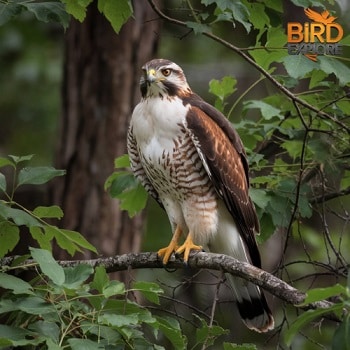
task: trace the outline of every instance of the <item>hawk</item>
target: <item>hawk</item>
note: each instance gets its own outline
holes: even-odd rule
[[[140,103],[134,108],[128,132],[127,143],[132,171],[148,192],[166,211],[172,228],[173,236],[168,246],[158,251],[158,255],[167,263],[172,253],[183,254],[186,263],[191,250],[199,250],[203,247],[211,252],[225,254],[261,268],[261,261],[255,237],[259,230],[259,224],[255,209],[249,195],[248,163],[243,145],[237,132],[220,112],[194,93],[189,86],[182,70],[177,64],[165,59],[154,59],[144,65],[140,83],[142,97]],[[247,327],[259,332],[265,332],[273,328],[274,321],[263,292],[258,286],[245,280],[228,275],[241,317]],[[185,239],[184,244],[178,243],[182,235]]]

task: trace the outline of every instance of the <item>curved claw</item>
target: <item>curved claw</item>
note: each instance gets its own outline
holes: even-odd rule
[[[161,256],[164,265],[166,265],[168,262],[172,253],[178,249],[178,241],[182,233],[181,229],[178,226],[175,231],[172,239],[167,247],[159,249],[157,253],[160,258]]]
[[[164,265],[166,265],[168,262],[172,253],[178,248],[178,244],[176,243],[172,240],[168,246],[163,248],[159,249],[157,253],[160,258],[161,256]]]
[[[184,254],[184,262],[187,263],[188,261],[189,254],[191,250],[202,250],[202,246],[196,245],[193,242],[191,235],[191,233],[189,233],[185,241],[175,252],[177,254],[185,253]]]

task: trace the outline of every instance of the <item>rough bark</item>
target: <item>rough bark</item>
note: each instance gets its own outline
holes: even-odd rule
[[[258,285],[268,291],[273,295],[285,302],[304,309],[317,309],[315,308],[327,309],[335,304],[325,300],[308,304],[304,304],[306,293],[295,288],[275,276],[248,263],[240,261],[232,257],[220,254],[207,253],[203,252],[191,252],[189,258],[188,263],[185,265],[182,259],[173,255],[167,265],[168,270],[177,269],[210,269],[225,272],[252,282]],[[125,271],[131,269],[154,268],[165,268],[157,253],[147,252],[143,253],[133,253],[96,259],[76,261],[57,261],[62,267],[72,267],[81,264],[86,264],[95,268],[99,266],[105,267],[107,272]],[[34,269],[36,265],[32,260],[27,260],[15,268],[20,269]],[[0,267],[10,266],[17,257],[7,257],[0,260]],[[335,321],[339,321],[337,317],[333,315],[329,315],[326,317]]]
[[[132,110],[140,97],[138,89],[141,64],[154,57],[158,39],[156,33],[159,29],[159,21],[150,21],[154,15],[152,10],[146,2],[134,1],[134,17],[125,24],[119,34],[115,33],[107,20],[98,11],[95,3],[88,8],[87,17],[82,24],[73,20],[66,34],[65,45],[64,79],[62,88],[63,104],[60,133],[55,166],[67,170],[66,177],[53,185],[53,201],[62,207],[65,214],[60,227],[81,232],[104,256],[138,251],[142,226],[142,219],[140,215],[130,220],[125,212],[118,211],[118,202],[111,199],[104,189],[104,182],[113,170],[113,162],[116,157],[126,152],[126,133]],[[66,257],[65,252],[57,250],[54,255],[61,259]]]

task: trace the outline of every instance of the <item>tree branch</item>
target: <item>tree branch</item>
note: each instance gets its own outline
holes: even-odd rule
[[[249,264],[238,260],[232,257],[220,254],[216,254],[203,252],[191,252],[187,266],[180,257],[172,256],[167,265],[169,269],[189,268],[200,269],[210,269],[225,272],[252,282],[266,290],[283,301],[290,304],[301,307],[304,309],[328,308],[334,304],[327,301],[321,301],[302,306],[301,305],[305,300],[306,294],[291,286],[282,280],[267,272]],[[57,261],[62,267],[72,267],[81,264],[86,264],[95,268],[99,266],[105,267],[108,273],[130,269],[153,268],[164,268],[162,261],[158,258],[157,253],[149,252],[143,253],[133,253],[87,260]],[[18,269],[23,268],[32,269],[36,266],[34,260],[28,260],[15,267],[10,266],[18,256],[0,258],[0,265],[4,270],[9,269]]]

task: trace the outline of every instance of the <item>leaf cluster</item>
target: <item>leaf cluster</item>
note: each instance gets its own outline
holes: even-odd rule
[[[100,266],[95,269],[86,264],[80,264],[70,267],[63,267],[56,262],[49,251],[36,248],[30,248],[33,263],[37,270],[37,277],[29,283],[15,276],[0,271],[0,287],[7,291],[0,300],[0,314],[8,319],[6,323],[0,325],[0,348],[11,346],[31,346],[37,349],[46,349],[55,350],[69,348],[73,350],[88,349],[164,349],[164,338],[175,349],[187,349],[187,337],[183,334],[179,321],[160,312],[161,308],[160,301],[164,291],[154,282],[133,281],[128,288],[124,283],[110,279],[104,267]],[[210,326],[197,315],[198,325],[196,332],[196,343],[192,349],[201,349],[203,344],[210,345],[219,337],[228,332],[218,326]],[[15,262],[11,269],[26,269],[25,265]],[[141,297],[148,302],[145,307],[135,300]],[[226,343],[225,348],[230,349],[232,344]],[[243,349],[252,349],[251,346]]]
[[[350,278],[348,278],[347,286],[336,284],[330,287],[313,289],[308,291],[307,296],[302,306],[318,301],[328,299],[338,300],[338,302],[328,309],[320,309],[308,310],[297,318],[290,326],[284,335],[286,344],[290,346],[297,336],[299,332],[303,330],[308,325],[329,312],[332,312],[338,315],[339,319],[343,319],[342,323],[334,332],[332,340],[332,349],[334,350],[347,349],[349,345],[350,331]]]
[[[4,24],[15,17],[25,12],[33,14],[38,20],[46,23],[51,22],[55,22],[61,24],[65,28],[67,28],[69,23],[69,15],[67,12],[63,3],[59,1],[46,1],[24,0],[8,0],[0,2],[0,25]]]
[[[81,22],[83,22],[86,16],[87,7],[94,1],[92,0],[78,0],[80,1],[64,0],[59,1],[53,0],[42,1],[32,0],[6,0],[0,2],[0,26],[24,12],[31,13],[40,21],[47,23],[48,22],[55,22],[60,24],[64,29],[68,28],[70,17],[70,15]],[[106,18],[111,24],[114,30],[118,33],[123,25],[130,17],[133,13],[132,5],[130,0],[120,0],[116,1],[112,0],[98,0],[97,3],[98,9]]]
[[[0,157],[0,169],[8,168],[7,177],[4,172],[0,172],[0,192],[4,199],[0,201],[0,237],[1,241],[0,250],[0,257],[4,256],[15,248],[20,239],[20,229],[25,226],[33,238],[41,248],[51,250],[54,239],[59,246],[73,256],[76,252],[80,252],[84,249],[88,249],[96,253],[96,249],[79,233],[75,231],[63,229],[51,223],[53,219],[60,220],[64,214],[60,207],[55,205],[49,206],[39,206],[31,210],[24,207],[19,203],[15,201],[15,193],[24,186],[34,186],[46,184],[49,181],[58,176],[63,176],[66,171],[56,169],[52,167],[38,167],[24,166],[24,164],[32,159],[33,155],[18,157],[19,156]]]

